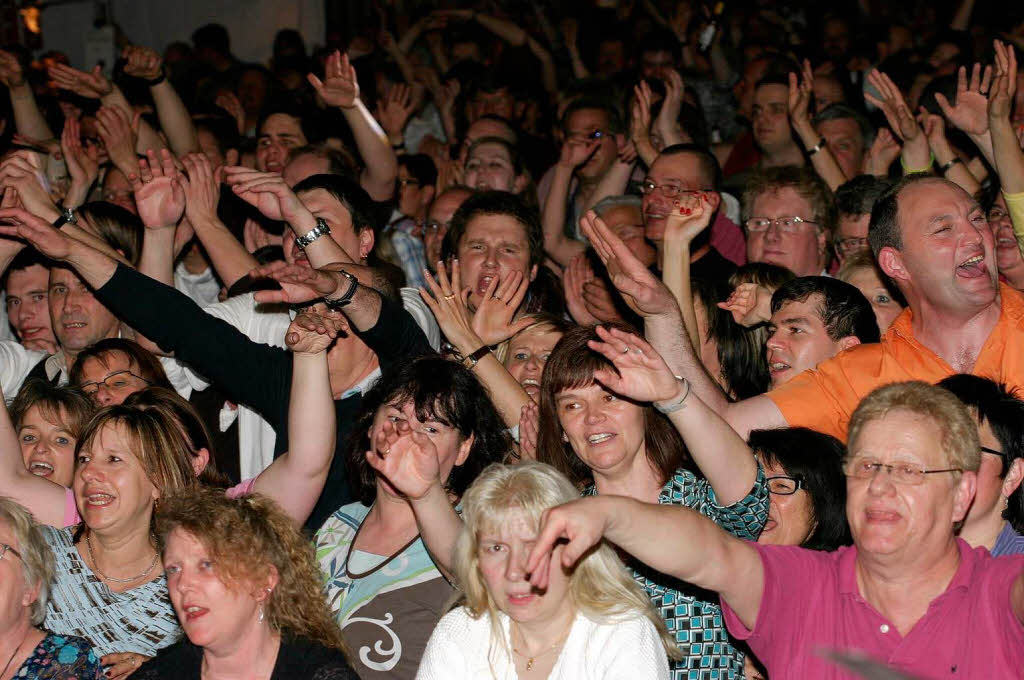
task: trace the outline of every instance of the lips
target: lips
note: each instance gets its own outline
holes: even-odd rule
[[[479,277],[475,292],[479,297],[485,295],[492,282],[497,276],[492,274],[484,274]]]
[[[901,515],[895,511],[882,508],[867,508],[865,511],[865,518],[869,523],[878,524],[892,524],[900,521]]]
[[[55,468],[49,463],[39,460],[34,460],[29,463],[28,469],[31,473],[36,476],[47,478],[52,477]]]
[[[520,383],[524,390],[532,397],[538,395],[540,390],[540,382],[533,378],[524,378]]]
[[[538,596],[534,593],[530,592],[528,593],[508,594],[507,597],[510,605],[517,607],[521,607],[526,606],[533,602]]]
[[[62,321],[62,328],[68,331],[75,331],[84,329],[87,325],[87,323],[82,321]]]
[[[30,327],[24,327],[19,330],[20,336],[22,340],[34,339],[45,334],[47,328],[40,326],[32,326]]]
[[[597,446],[610,441],[617,436],[615,433],[605,432],[601,432],[588,435],[587,440],[593,446]]]
[[[94,489],[86,487],[83,491],[83,496],[85,500],[85,506],[89,509],[101,509],[109,506],[117,499],[114,495],[101,490]]]
[[[209,609],[207,608],[192,604],[185,604],[182,608],[186,622],[191,622],[205,615],[209,612]]]
[[[987,267],[985,263],[983,254],[978,254],[962,262],[957,266],[956,275],[962,278],[978,278],[986,275],[987,271]]]
[[[274,161],[268,161],[266,164],[267,172],[282,174],[284,166],[280,162]]]

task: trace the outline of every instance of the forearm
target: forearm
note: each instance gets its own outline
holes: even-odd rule
[[[692,458],[714,490],[718,506],[729,506],[739,502],[749,494],[757,475],[757,464],[750,449],[746,443],[725,420],[712,410],[697,395],[691,394],[686,397],[681,409],[669,414],[669,418],[681,435]]]
[[[663,281],[675,297],[680,309],[687,336],[695,354],[700,342],[691,288],[690,273],[690,242],[674,238],[664,240],[664,255],[662,265],[662,271]]]
[[[433,488],[422,498],[410,501],[415,515],[421,538],[429,551],[435,563],[450,581],[454,581],[453,556],[454,547],[463,526],[463,522],[452,506],[446,490],[439,484],[435,484]]]
[[[175,227],[150,228],[144,229],[142,247],[138,265],[138,271],[168,286],[174,286],[174,243]]]
[[[20,134],[31,139],[44,140],[56,138],[38,106],[31,88],[26,81],[23,85],[10,88],[10,95],[16,131]]]
[[[491,400],[505,424],[510,428],[514,428],[519,424],[523,407],[530,403],[530,398],[520,384],[497,359],[494,355],[489,353],[474,366],[473,371],[488,392]]]
[[[482,26],[507,42],[515,46],[522,46],[527,43],[529,36],[526,30],[513,23],[485,14],[476,14],[475,19]]]
[[[990,164],[995,165],[995,160],[991,130],[990,130],[981,135],[976,135],[972,134],[968,136],[982,155]]]
[[[1003,193],[1010,194],[1024,192],[1024,153],[1021,149],[1009,119],[1002,118],[991,123],[990,128],[994,158],[994,163]]]
[[[79,207],[87,201],[90,190],[95,182],[95,178],[90,182],[78,182],[73,179],[64,200],[64,206],[68,208],[74,209]]]
[[[65,496],[65,489],[61,486],[34,475],[27,469],[22,458],[18,435],[10,416],[4,395],[0,392],[0,493],[14,500],[32,512],[37,522],[51,526],[62,527]]]
[[[83,280],[93,289],[99,289],[112,278],[119,262],[107,254],[76,238],[71,239],[72,248],[66,262],[72,266]]]
[[[566,166],[558,165],[553,173],[551,185],[542,212],[542,220],[545,252],[562,267],[568,266],[573,257],[585,250],[583,244],[567,237],[565,233],[565,226],[569,190],[572,179],[572,168]]]
[[[269,496],[277,501],[297,525],[301,526],[307,519],[322,491],[333,457],[336,440],[336,421],[326,351],[313,354],[292,353],[293,367],[288,412],[288,451],[277,459],[257,477],[254,490]]]
[[[398,169],[396,156],[388,141],[386,134],[367,109],[361,100],[357,99],[352,107],[341,110],[352,131],[357,148],[363,160],[365,168],[360,182],[374,200],[383,201],[392,197]]]
[[[955,153],[947,146],[936,146],[933,150],[936,164],[941,168],[946,168],[942,174],[949,180],[957,184],[970,194],[973,195],[980,190],[981,185],[971,172],[965,163],[959,160]],[[952,165],[947,166],[952,161]]]
[[[823,144],[818,150],[810,156],[811,163],[817,173],[826,183],[833,192],[848,180],[843,172],[827,144]],[[815,148],[824,138],[818,135],[817,131],[809,125],[794,127],[805,148],[809,150]]]
[[[904,174],[908,174],[918,172],[926,172],[931,170],[932,164],[931,152],[922,132],[915,140],[905,140],[901,153]]]
[[[603,176],[582,207],[582,212],[586,212],[606,197],[624,195],[635,164],[616,161]]]
[[[645,336],[650,343],[662,356],[674,374],[686,378],[691,384],[692,391],[706,404],[717,413],[724,414],[728,408],[729,402],[726,395],[705,369],[693,345],[689,342],[681,342],[682,337],[689,339],[679,310],[673,314],[659,315],[645,318]]]
[[[189,153],[199,151],[197,132],[188,111],[183,102],[171,83],[166,79],[160,83],[150,88],[160,125],[167,137],[172,151],[179,157]]]
[[[553,58],[550,52],[546,49],[536,40],[528,36],[527,44],[532,54],[537,58],[541,65],[541,77],[544,90],[552,96],[558,93],[557,73]]]
[[[957,7],[950,24],[950,28],[956,31],[967,31],[970,27],[970,18],[975,4],[975,0],[961,0]]]
[[[228,289],[255,268],[259,266],[257,261],[235,237],[219,219],[214,216],[192,223],[196,234],[206,251],[217,274]]]

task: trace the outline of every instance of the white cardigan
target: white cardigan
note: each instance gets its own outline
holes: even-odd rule
[[[568,637],[548,678],[554,680],[666,680],[670,677],[667,656],[655,626],[645,617],[638,615],[613,624],[597,623],[578,613]],[[449,680],[470,679],[517,680],[511,653],[503,643],[496,640],[489,664],[488,654],[492,646],[492,632],[489,615],[473,620],[464,607],[458,607],[443,617],[433,631],[422,658],[415,680]],[[501,625],[508,640],[509,618],[500,613]]]

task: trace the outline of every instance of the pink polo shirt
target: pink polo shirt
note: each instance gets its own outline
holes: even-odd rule
[[[860,596],[855,576],[856,547],[843,548],[831,553],[793,547],[756,545],[764,566],[766,584],[754,630],[747,630],[724,600],[721,605],[728,632],[738,639],[747,640],[755,655],[763,662],[772,680],[813,678],[817,680],[854,678],[817,652],[822,649],[857,650],[896,669],[927,680],[969,678],[991,680],[1024,678],[1024,626],[1015,618],[1010,601],[1011,586],[1024,571],[1024,556],[994,558],[983,548],[972,549],[965,541],[957,539],[962,562],[946,591],[936,599],[906,637]]]

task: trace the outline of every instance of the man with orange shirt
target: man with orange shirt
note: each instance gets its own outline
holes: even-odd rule
[[[912,380],[935,382],[954,373],[972,373],[1006,383],[1010,387],[1024,387],[1024,295],[997,282],[993,237],[985,215],[978,203],[956,184],[930,175],[909,175],[878,199],[872,213],[869,240],[882,270],[894,280],[908,302],[908,309],[896,320],[878,344],[858,344],[764,395],[731,404],[705,371],[688,344],[677,341],[683,334],[677,312],[665,304],[651,304],[645,318],[646,335],[677,373],[691,381],[694,392],[719,413],[744,437],[753,429],[804,425],[845,439],[848,420],[859,401],[873,389],[885,383]]]

